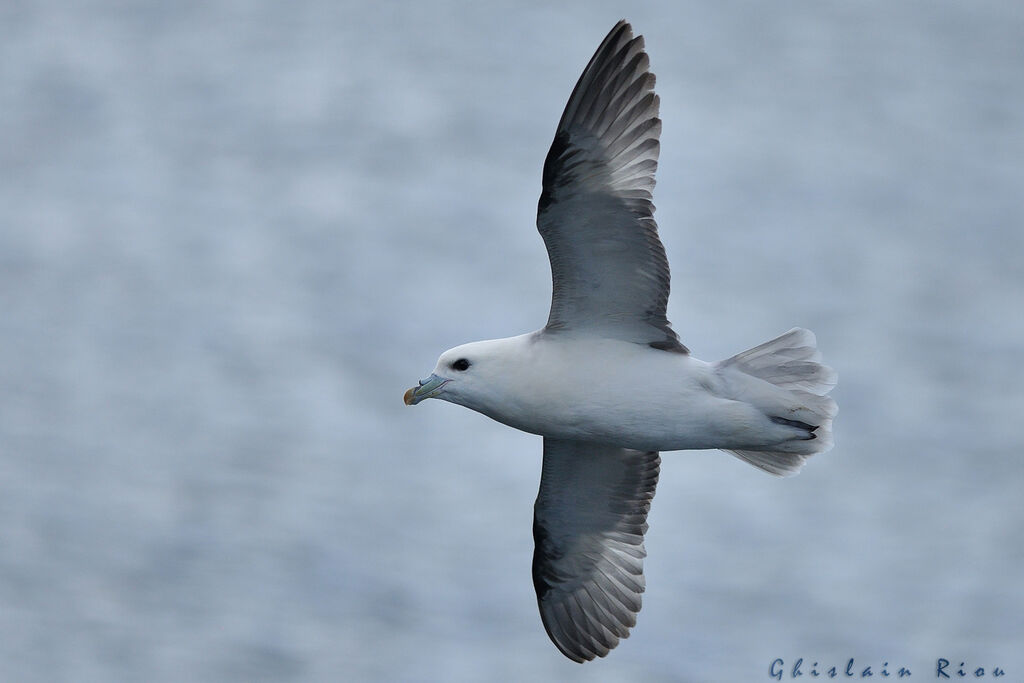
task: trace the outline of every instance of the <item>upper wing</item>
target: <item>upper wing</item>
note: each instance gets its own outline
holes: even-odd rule
[[[535,506],[533,576],[541,617],[550,638],[564,655],[578,662],[605,656],[634,627],[644,588],[643,559],[646,555],[643,543],[647,516],[659,473],[660,458],[657,452],[644,453],[608,445],[545,438],[541,486]]]
[[[544,166],[537,224],[550,258],[553,283],[552,304],[546,330],[584,330],[606,337],[649,344],[657,348],[687,353],[666,318],[670,276],[668,263],[653,217],[652,193],[655,183],[661,126],[658,97],[653,90],[655,82],[641,36],[634,38],[629,24],[621,20],[603,41],[580,78],[565,108]]]

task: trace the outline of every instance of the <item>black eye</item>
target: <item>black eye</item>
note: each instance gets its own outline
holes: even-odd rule
[[[468,369],[471,365],[469,361],[464,358],[460,358],[454,362],[451,366],[453,370],[460,371],[464,371]]]

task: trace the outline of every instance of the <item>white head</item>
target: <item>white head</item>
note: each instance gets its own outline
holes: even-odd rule
[[[428,398],[436,398],[458,404],[486,414],[491,414],[492,407],[498,405],[503,394],[513,389],[523,361],[523,352],[529,343],[528,335],[517,337],[468,343],[446,351],[441,355],[430,377],[419,381],[419,386],[411,388],[405,392],[404,401],[407,405],[414,405]]]

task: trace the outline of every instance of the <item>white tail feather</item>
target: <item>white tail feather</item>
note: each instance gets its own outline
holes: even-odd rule
[[[820,363],[821,356],[817,349],[815,335],[807,329],[795,328],[783,335],[718,363],[717,369],[726,375],[737,372],[765,381],[786,392],[773,392],[771,400],[757,406],[773,421],[790,421],[794,419],[812,428],[808,430],[794,432],[794,438],[764,449],[727,450],[732,454],[765,471],[780,476],[788,476],[798,472],[808,457],[831,449],[834,444],[832,433],[832,421],[838,411],[835,401],[826,395],[837,384],[837,375],[833,369]]]

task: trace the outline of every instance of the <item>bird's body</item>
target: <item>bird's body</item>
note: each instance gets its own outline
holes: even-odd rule
[[[615,444],[632,450],[663,451],[717,448],[735,450],[794,448],[792,441],[807,441],[808,430],[778,420],[816,425],[823,418],[793,399],[790,392],[725,364],[705,362],[689,354],[665,352],[622,340],[541,332],[468,344],[446,352],[456,357],[474,357],[481,372],[495,375],[479,377],[471,386],[451,387],[446,400],[464,405],[516,429],[553,438]],[[808,453],[809,448],[797,446],[794,452]]]
[[[464,344],[442,354],[431,376],[405,393],[407,405],[434,397],[467,407],[512,427],[545,437],[540,490],[535,504],[533,577],[544,628],[563,655],[580,662],[606,655],[633,626],[642,601],[645,522],[659,474],[660,451],[719,448],[777,476],[795,474],[810,456],[830,449],[836,404],[828,396],[836,375],[819,361],[814,334],[800,328],[725,360],[708,364],[691,356],[666,319],[670,271],[653,216],[652,194],[659,150],[659,103],[642,38],[633,36],[630,25],[622,20],[608,34],[584,71],[568,101],[544,166],[537,226],[548,250],[553,282],[550,317],[542,330],[516,337]]]

